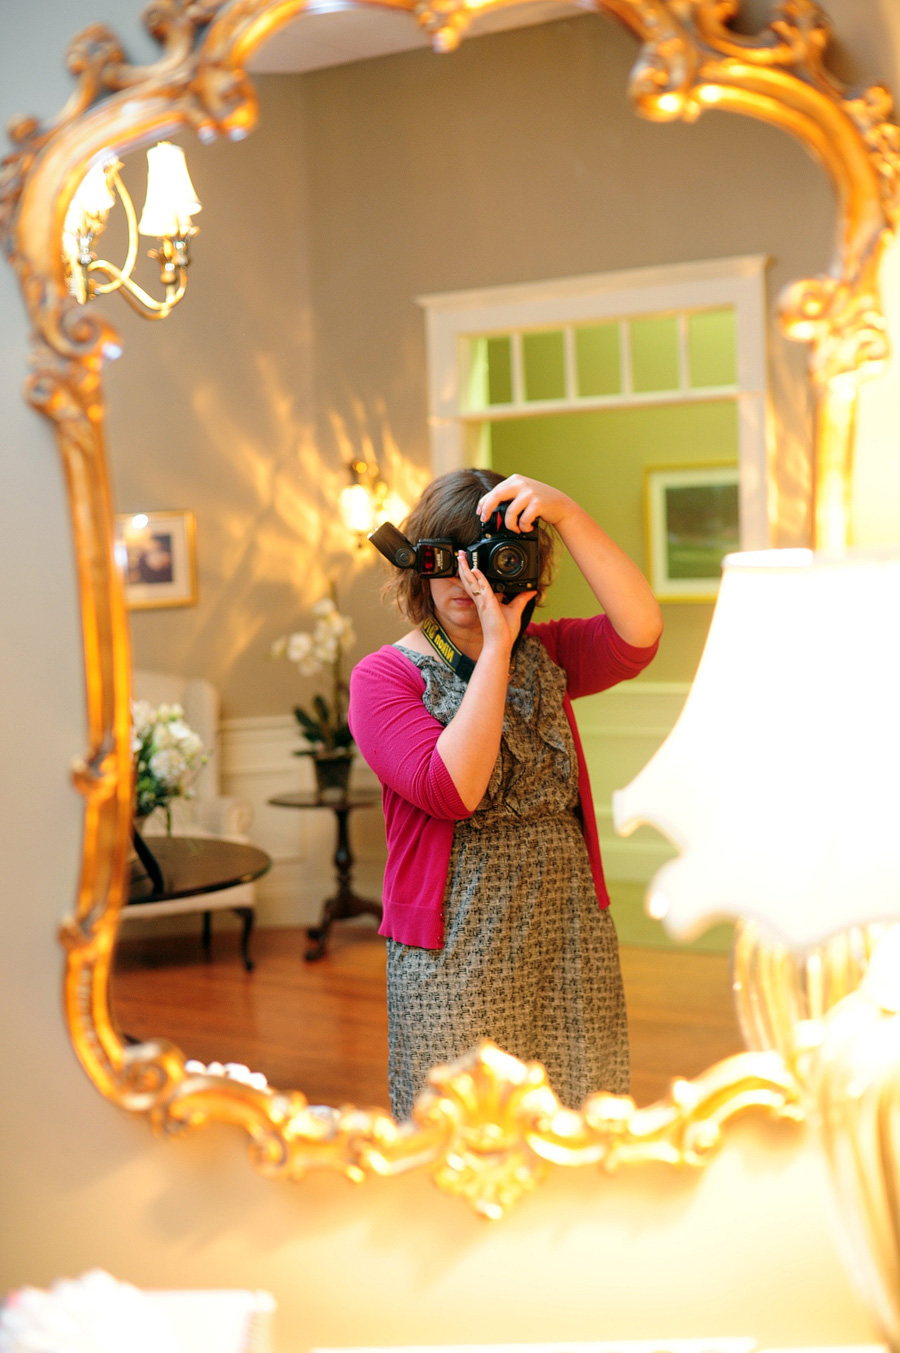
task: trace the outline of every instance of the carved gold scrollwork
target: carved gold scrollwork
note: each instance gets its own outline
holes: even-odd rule
[[[830,550],[848,543],[850,528],[849,490],[855,423],[855,403],[859,380],[880,370],[888,352],[878,281],[882,251],[899,221],[900,128],[892,121],[892,98],[882,86],[847,91],[827,69],[824,57],[832,32],[826,16],[815,0],[783,0],[767,28],[753,36],[738,35],[728,24],[738,11],[738,0],[684,0],[669,7],[681,25],[680,39],[649,40],[630,89],[638,111],[649,118],[693,120],[708,107],[737,112],[769,122],[792,134],[824,165],[835,187],[839,203],[840,247],[828,276],[798,282],[783,293],[779,305],[781,321],[787,336],[811,343],[810,373],[816,395],[813,527],[814,544]],[[616,4],[614,15],[647,41],[646,24],[637,7]],[[682,47],[692,54],[690,64],[679,56]]]
[[[410,1122],[398,1126],[386,1112],[311,1107],[302,1095],[187,1066],[182,1051],[160,1040],[128,1047],[111,1023],[108,996],[109,965],[125,883],[131,819],[130,654],[123,595],[113,559],[111,499],[103,436],[102,364],[119,350],[119,338],[107,321],[66,294],[60,239],[66,207],[92,159],[104,148],[122,151],[184,125],[204,137],[246,135],[256,119],[256,97],[245,64],[264,37],[305,8],[305,0],[153,0],[144,22],[163,50],[157,63],[130,66],[114,33],[94,24],[73,40],[67,57],[77,88],[54,121],[18,117],[9,127],[14,149],[0,167],[0,236],[19,281],[34,335],[27,397],[55,428],[68,489],[80,587],[88,722],[88,750],[73,768],[73,781],[85,804],[84,843],[75,914],[60,929],[66,954],[65,1009],[74,1047],[89,1077],[105,1096],[167,1134],[221,1121],[239,1126],[249,1136],[251,1160],[266,1175],[297,1180],[311,1170],[334,1170],[354,1181],[428,1167],[440,1188],[468,1200],[481,1215],[497,1217],[556,1164],[615,1167],[651,1161],[696,1166],[709,1158],[734,1114],[756,1108],[783,1120],[799,1117],[797,1088],[786,1061],[777,1051],[747,1053],[720,1063],[692,1082],[675,1081],[667,1100],[638,1110],[629,1098],[595,1095],[577,1112],[559,1107],[540,1066],[522,1064],[487,1043],[453,1066],[435,1068]],[[817,422],[816,532],[820,545],[844,540],[857,380],[884,358],[886,338],[878,291],[879,255],[900,217],[900,137],[886,90],[845,91],[825,67],[828,22],[813,0],[785,0],[764,32],[747,38],[729,28],[737,0],[595,0],[596,8],[625,26],[642,45],[629,87],[638,112],[653,119],[692,118],[713,107],[765,120],[795,135],[827,167],[838,199],[839,248],[828,276],[798,281],[782,298],[782,321],[789,336],[809,341]],[[379,5],[416,15],[438,48],[452,49],[476,13],[512,0],[378,0]]]

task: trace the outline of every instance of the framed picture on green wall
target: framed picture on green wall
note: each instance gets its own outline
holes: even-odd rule
[[[672,602],[714,602],[718,592],[723,556],[740,548],[739,495],[739,469],[735,463],[708,462],[689,465],[647,466],[644,472],[644,502],[646,549],[649,579],[657,600]]]

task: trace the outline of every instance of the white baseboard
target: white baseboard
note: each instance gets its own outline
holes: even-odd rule
[[[257,896],[257,923],[262,926],[307,926],[317,922],[324,900],[335,891],[334,855],[336,840],[336,821],[331,809],[301,810],[273,806],[267,801],[274,796],[314,788],[314,772],[309,758],[293,755],[302,745],[295,720],[290,716],[224,720],[219,733],[223,793],[251,801],[255,813],[249,836],[273,858],[272,869],[255,884]],[[361,896],[380,898],[386,852],[381,808],[378,804],[354,811],[350,819],[351,848],[354,856],[354,887]],[[360,788],[378,788],[378,781],[360,757],[355,760],[351,783]]]

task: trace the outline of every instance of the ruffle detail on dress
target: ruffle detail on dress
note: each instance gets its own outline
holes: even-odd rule
[[[517,653],[510,678],[504,720],[500,760],[506,761],[501,775],[505,783],[502,808],[520,817],[573,807],[578,801],[577,773],[572,736],[563,706],[566,684],[566,675],[552,660],[538,638],[529,635],[522,643]],[[500,787],[501,774],[497,764],[491,778],[487,796]],[[552,784],[540,786],[544,778]],[[495,810],[502,805],[493,800]],[[538,775],[534,774],[536,756]]]
[[[529,817],[536,813],[569,810],[579,802],[574,742],[562,702],[566,689],[566,674],[555,664],[538,638],[530,635],[523,640],[514,660],[508,689],[501,746],[483,801],[465,825],[478,831],[496,817]],[[422,701],[430,714],[446,726],[455,715],[466,691],[466,683],[442,660],[403,648],[419,668],[426,686]]]

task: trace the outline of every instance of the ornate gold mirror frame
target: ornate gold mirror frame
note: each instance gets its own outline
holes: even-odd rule
[[[147,67],[130,66],[114,34],[97,23],[75,38],[66,56],[77,88],[54,122],[19,117],[9,128],[16,150],[4,161],[0,183],[0,229],[34,329],[26,398],[54,424],[67,482],[80,586],[88,719],[88,752],[73,770],[74,784],[85,800],[84,840],[76,913],[64,923],[66,1016],[77,1056],[102,1094],[166,1132],[223,1120],[248,1131],[254,1164],[267,1175],[297,1179],[311,1169],[333,1169],[353,1180],[429,1167],[441,1188],[466,1197],[482,1215],[494,1217],[539,1179],[549,1163],[618,1165],[652,1160],[699,1165],[718,1144],[725,1121],[750,1106],[787,1118],[801,1115],[797,1083],[778,1051],[744,1052],[713,1067],[693,1082],[676,1081],[667,1100],[638,1110],[630,1099],[598,1094],[576,1112],[560,1109],[540,1065],[524,1065],[487,1044],[453,1067],[436,1068],[409,1124],[396,1125],[386,1111],[310,1111],[305,1096],[186,1070],[183,1052],[161,1040],[127,1047],[110,1021],[109,967],[125,888],[132,813],[130,730],[130,649],[122,585],[114,563],[112,503],[104,442],[103,363],[121,350],[117,334],[102,314],[67,295],[61,243],[65,211],[88,166],[105,148],[121,153],[188,126],[203,139],[244,136],[255,125],[256,99],[245,69],[248,57],[271,32],[314,4],[303,0],[152,0],[143,23],[163,48],[159,61]],[[653,120],[692,119],[716,107],[766,121],[796,136],[827,169],[837,192],[840,239],[830,273],[793,284],[780,299],[785,333],[811,344],[810,368],[815,411],[814,526],[816,545],[835,548],[847,540],[855,406],[859,380],[883,361],[887,348],[877,282],[881,252],[897,225],[900,136],[885,89],[846,90],[823,66],[829,24],[813,0],[784,0],[768,28],[749,38],[730,28],[739,0],[594,0],[594,8],[623,24],[642,44],[629,89],[638,113]],[[511,3],[504,0],[359,0],[417,16],[438,50],[451,51],[476,13]],[[736,956],[748,984],[761,969],[758,945]]]

